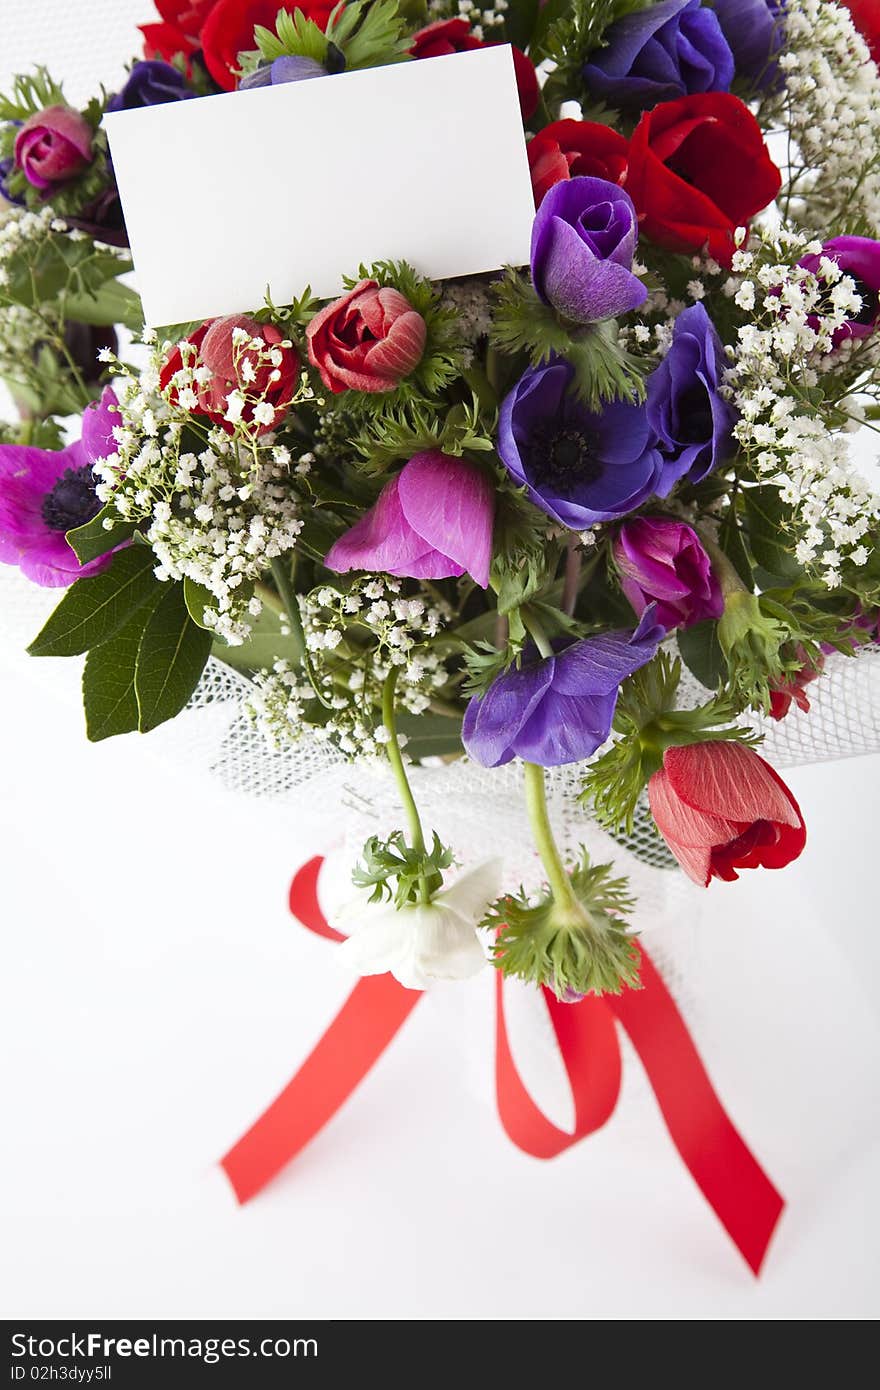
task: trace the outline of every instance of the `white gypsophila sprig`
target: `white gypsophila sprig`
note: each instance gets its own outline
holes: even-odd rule
[[[307,726],[306,705],[315,695],[308,683],[286,660],[277,660],[271,669],[254,673],[244,705],[245,712],[273,751],[282,751],[297,741]]]
[[[417,715],[426,712],[435,693],[445,685],[449,677],[442,656],[432,645],[450,617],[447,606],[426,596],[402,594],[402,581],[391,577],[375,575],[357,579],[344,591],[325,584],[301,600],[301,617],[312,671],[327,707],[320,725],[315,725],[315,735],[329,740],[350,757],[377,757],[391,735],[376,718],[383,684],[393,666],[398,670],[396,697],[398,708]]]
[[[784,214],[819,235],[829,235],[831,230],[863,228],[872,235],[880,225],[880,78],[864,41],[845,8],[828,0],[793,0],[779,12],[784,29],[784,44],[777,63],[785,78],[781,92],[766,99],[759,114],[763,126],[782,126],[789,138],[787,184],[779,200]]]
[[[753,250],[738,249],[733,258],[734,275],[725,288],[739,306],[751,315],[751,321],[739,329],[725,388],[740,414],[734,434],[756,477],[779,486],[782,500],[793,509],[796,534],[791,537],[799,563],[818,572],[829,588],[839,585],[843,561],[863,565],[869,554],[864,542],[880,515],[880,501],[852,464],[847,437],[864,419],[858,391],[847,385],[842,394],[834,388],[842,373],[869,386],[878,365],[878,348],[871,340],[834,342],[847,320],[859,312],[861,300],[854,280],[831,259],[821,255],[821,244],[784,228],[765,236]],[[821,256],[817,274],[796,263],[804,254]]]
[[[97,495],[123,521],[138,521],[157,558],[157,576],[163,580],[189,580],[207,590],[213,601],[204,608],[204,623],[231,646],[245,642],[262,605],[253,588],[273,560],[293,549],[302,526],[288,450],[270,433],[258,434],[244,424],[231,432],[188,416],[186,402],[171,402],[159,389],[159,372],[171,345],[154,343],[150,362],[139,375],[124,371],[118,389],[120,421],[113,431],[118,452],[96,463]]]

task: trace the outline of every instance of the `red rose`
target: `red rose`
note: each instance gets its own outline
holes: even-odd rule
[[[282,0],[216,0],[201,30],[201,45],[205,63],[211,75],[224,90],[235,90],[239,52],[255,50],[254,28],[259,24],[274,32],[277,15],[285,6]],[[289,11],[297,9],[324,29],[335,5],[333,0],[298,0],[287,6]]]
[[[880,67],[880,0],[843,0],[855,26],[867,43],[873,60]]]
[[[148,59],[159,57],[169,62],[179,53],[188,57],[199,48],[201,29],[217,0],[154,0],[163,22],[141,25],[140,29],[144,37],[144,56]]]
[[[662,768],[651,777],[648,788],[650,808],[659,831],[687,875],[703,887],[714,877],[730,880],[738,878],[737,869],[758,867],[781,868],[799,856],[807,835],[801,813],[791,793],[772,768],[752,750],[741,743],[716,741],[666,749]]]
[[[423,356],[427,331],[424,319],[401,293],[392,287],[380,288],[375,280],[363,280],[341,298],[328,305],[313,318],[307,329],[308,359],[319,371],[324,384],[333,394],[349,389],[371,392],[382,392],[394,389],[418,364]]]
[[[758,122],[737,96],[714,91],[665,102],[644,113],[630,141],[628,173],[624,184],[638,211],[644,234],[658,245],[677,252],[697,252],[707,245],[710,254],[721,264],[729,267],[734,249],[733,232],[775,199],[781,184],[781,174],[770,157]]]
[[[416,59],[428,58],[473,50],[493,46],[477,38],[471,31],[469,22],[462,18],[435,21],[418,31],[413,37],[410,53]],[[539,99],[539,88],[534,66],[529,58],[517,46],[511,46],[522,117],[525,122],[535,113]]]
[[[624,183],[628,158],[628,144],[624,137],[610,127],[599,123],[566,119],[552,123],[543,129],[528,144],[528,156],[536,207],[540,204],[551,187],[560,181],[580,176],[598,177],[617,184]]]
[[[262,324],[244,315],[231,315],[207,321],[186,340],[197,350],[193,355],[175,347],[167,358],[160,375],[160,390],[169,392],[171,401],[180,406],[182,393],[188,389],[195,395],[196,404],[191,407],[232,433],[235,427],[228,417],[229,407],[227,398],[231,392],[240,391],[245,399],[239,418],[247,425],[256,424],[257,434],[275,428],[286,413],[295,392],[299,369],[299,355],[290,345],[282,346],[282,335],[273,324]],[[201,381],[193,376],[193,368],[206,368],[211,374],[209,381]],[[265,346],[258,349],[250,344],[251,339],[259,339]],[[184,374],[175,381],[177,373]]]

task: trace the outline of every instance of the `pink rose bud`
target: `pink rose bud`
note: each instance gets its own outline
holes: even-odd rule
[[[53,185],[73,179],[85,169],[91,161],[93,136],[92,128],[80,114],[69,107],[57,105],[34,114],[22,125],[15,139],[14,154],[16,164],[35,188],[48,191]]]
[[[325,387],[335,394],[350,389],[374,393],[392,390],[420,364],[424,351],[427,331],[424,319],[401,293],[392,287],[380,288],[375,280],[363,280],[345,295],[320,311],[310,323],[306,331],[309,360],[318,370]]]
[[[624,522],[614,542],[614,557],[620,576],[622,589],[637,615],[641,616],[649,604],[655,604],[655,621],[669,630],[680,626],[686,627],[705,619],[719,619],[723,612],[724,604],[719,583],[712,569],[709,558],[696,532],[687,524],[668,518],[645,517]]]

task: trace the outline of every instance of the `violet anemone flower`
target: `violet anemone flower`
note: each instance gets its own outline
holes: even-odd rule
[[[503,402],[499,417],[498,454],[516,484],[526,486],[532,501],[562,526],[579,531],[601,521],[617,519],[641,504],[654,492],[661,475],[661,462],[644,408],[616,400],[593,414],[570,390],[575,372],[569,363],[559,358],[544,366],[528,369]]]
[[[19,566],[28,579],[44,587],[61,587],[99,571],[108,564],[111,556],[103,556],[82,566],[66,538],[66,532],[90,521],[103,505],[96,497],[92,463],[117,452],[112,430],[117,418],[110,408],[118,403],[112,389],[105,388],[100,401],[88,406],[83,415],[81,438],[61,451],[48,451],[23,445],[0,444],[0,562]]]
[[[238,90],[250,90],[263,87],[313,79],[329,75],[328,69],[316,59],[298,55],[282,55],[270,63],[262,65],[240,79],[238,86]]]
[[[778,84],[780,75],[776,59],[783,45],[785,0],[714,0],[713,8],[722,31],[732,51],[737,74],[749,78],[758,91],[772,89]]]
[[[615,539],[613,551],[623,591],[637,615],[641,615],[650,604],[654,603],[654,620],[668,630],[678,627],[687,627],[706,619],[719,619],[724,611],[724,602],[719,582],[713,571],[709,557],[696,532],[687,524],[668,517],[638,517],[624,523]]]
[[[697,0],[663,0],[659,3],[625,16],[611,25],[604,33],[603,46],[592,54],[582,73],[591,92],[613,106],[644,109],[674,98],[710,91],[728,91],[734,75],[734,58],[716,14]]]
[[[548,190],[534,218],[531,242],[531,274],[537,294],[567,319],[582,324],[597,322],[636,309],[647,299],[647,288],[632,272],[633,257],[638,239],[638,222],[635,208],[628,194],[616,184],[600,178],[581,176],[558,182]]]
[[[675,483],[684,477],[694,483],[703,479],[728,457],[732,449],[733,429],[737,416],[735,409],[720,393],[724,361],[721,340],[704,306],[698,302],[680,313],[675,322],[671,344],[665,358],[647,379],[647,416],[662,456],[662,477],[657,489],[658,496],[666,497]]]
[[[593,754],[609,736],[621,682],[652,659],[666,632],[648,608],[635,631],[615,631],[575,641],[557,653],[542,658],[534,648],[527,648],[520,667],[513,667],[495,679],[484,696],[472,698],[465,713],[462,735],[465,750],[474,761],[487,768],[506,764],[516,757],[547,767],[577,762]]]
[[[170,64],[160,60],[145,60],[134,63],[127,80],[119,92],[111,96],[105,109],[110,113],[168,103],[190,98],[193,94],[188,88],[183,74]]]
[[[844,274],[852,280],[861,299],[861,307],[854,317],[848,320],[833,334],[834,347],[848,339],[863,339],[873,334],[880,316],[880,241],[858,236],[841,235],[824,242],[820,253],[807,255],[800,260],[799,265],[817,276],[821,273],[821,261],[824,256],[835,262]]]
[[[480,586],[488,588],[495,500],[492,483],[483,470],[466,460],[431,450],[414,455],[395,478],[386,485],[375,504],[354,526],[334,543],[324,560],[328,568],[340,573],[355,569],[382,572],[399,577],[439,579],[469,573]]]

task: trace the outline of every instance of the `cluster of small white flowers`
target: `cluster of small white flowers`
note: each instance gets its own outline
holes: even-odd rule
[[[447,606],[422,596],[403,596],[401,581],[382,575],[356,580],[346,592],[325,584],[301,600],[302,621],[310,661],[330,717],[314,729],[315,736],[329,738],[348,756],[375,756],[389,739],[388,731],[376,725],[374,710],[379,703],[381,687],[393,666],[399,669],[395,700],[399,708],[418,715],[428,709],[433,694],[447,683],[448,675],[441,655],[430,645],[450,616]],[[346,640],[349,629],[355,626],[368,631],[374,640],[367,648]]]
[[[451,6],[448,0],[429,0],[428,7],[429,15],[433,18],[449,18],[451,9],[457,9],[457,16],[470,22],[472,35],[481,41],[496,28],[504,23],[505,13],[509,7],[509,0],[494,0],[491,6],[484,9],[471,0],[457,0],[457,5]]]
[[[118,452],[96,463],[97,495],[120,519],[144,522],[144,533],[157,558],[156,576],[163,580],[188,579],[208,591],[214,602],[205,606],[203,621],[232,646],[244,642],[262,606],[252,589],[273,559],[293,549],[302,526],[291,481],[290,452],[268,433],[245,442],[216,426],[205,431],[198,452],[183,444],[192,442],[192,433],[184,434],[185,422],[158,390],[159,369],[169,346],[162,343],[141,375],[126,374],[118,389],[120,422],[113,430]]]
[[[311,688],[286,660],[278,660],[271,670],[264,670],[253,674],[251,687],[244,702],[245,712],[273,750],[282,752],[300,737],[306,725],[304,704],[314,696]]]
[[[823,414],[823,397],[816,389],[824,378],[846,366],[875,367],[878,353],[873,344],[844,343],[834,348],[834,334],[862,307],[855,283],[835,262],[822,255],[817,274],[767,253],[821,254],[821,244],[783,229],[756,251],[737,250],[733,258],[734,277],[725,289],[754,320],[739,329],[731,367],[726,374],[727,389],[740,414],[734,433],[758,476],[779,486],[782,499],[793,508],[798,530],[795,553],[799,563],[817,569],[828,587],[839,585],[843,559],[862,565],[869,556],[863,540],[880,517],[880,501],[851,463],[846,433],[862,423],[858,403],[848,394],[843,402],[832,398]]]
[[[456,326],[462,342],[472,346],[489,333],[493,325],[492,302],[489,285],[480,276],[443,282],[441,297],[441,307],[451,310],[456,315]]]
[[[783,192],[782,206],[813,232],[826,235],[828,227],[863,219],[872,230],[880,227],[880,79],[867,47],[846,9],[827,0],[798,0],[781,10],[785,31],[785,45],[778,61],[786,81],[782,96],[768,98],[761,113],[762,125],[771,125],[781,119],[800,155],[792,164],[788,188]]]

